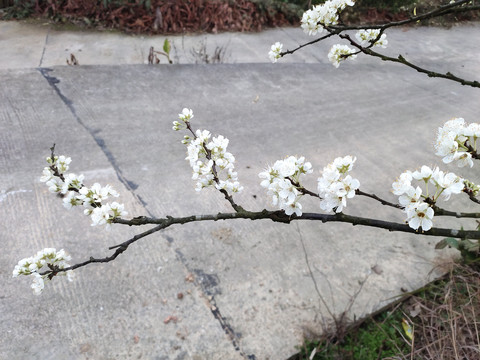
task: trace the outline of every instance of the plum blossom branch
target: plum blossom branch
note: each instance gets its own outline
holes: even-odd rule
[[[116,249],[112,255],[102,258],[96,258],[90,257],[89,260],[70,266],[46,271],[39,275],[52,277],[61,273],[73,270],[95,263],[107,263],[113,261],[121,254],[127,250],[130,245],[147,236],[176,224],[182,225],[193,222],[244,219],[256,220],[267,219],[275,222],[288,223],[298,220],[309,220],[327,222],[338,222],[349,223],[354,226],[359,225],[384,229],[390,231],[394,231],[419,234],[419,232],[404,224],[356,216],[349,215],[342,213],[329,214],[313,213],[304,213],[300,216],[293,215],[289,216],[282,211],[272,211],[265,210],[258,212],[243,211],[243,212],[196,215],[175,218],[171,217],[161,218],[139,217],[129,220],[118,218],[114,218],[114,223],[132,226],[136,226],[152,224],[157,224],[157,226],[139,234],[120,244],[111,247],[108,249]],[[428,231],[421,232],[422,235],[431,236],[439,236],[459,238],[480,239],[480,231],[472,230],[438,228],[433,227]]]
[[[335,35],[347,41],[358,50],[352,49],[346,45],[337,44],[332,47],[328,55],[330,61],[337,69],[341,62],[348,59],[353,60],[360,53],[376,57],[382,60],[402,64],[430,77],[441,78],[459,83],[463,85],[480,88],[480,82],[476,80],[468,80],[458,77],[450,72],[441,73],[421,67],[407,60],[401,54],[396,57],[387,56],[372,50],[375,45],[385,48],[388,43],[384,32],[387,28],[410,24],[453,13],[479,10],[480,6],[464,6],[472,0],[461,0],[441,6],[424,14],[411,17],[405,20],[376,25],[346,26],[340,19],[341,12],[348,6],[354,6],[355,0],[328,0],[324,3],[316,6],[304,13],[301,21],[304,32],[310,35],[321,34],[324,30],[329,33],[317,39],[303,44],[292,50],[283,51],[283,44],[277,42],[271,48],[269,55],[272,62],[276,62],[282,57],[288,54],[292,54],[306,46],[311,45]],[[353,40],[345,31],[357,30],[356,36],[358,43]]]
[[[73,265],[67,264],[72,258],[63,250],[57,251],[51,248],[40,251],[34,256],[20,260],[13,272],[13,276],[28,275],[33,277],[32,288],[37,295],[43,291],[45,282],[58,275],[67,274],[70,280],[72,270],[94,263],[107,263],[114,260],[134,243],[147,236],[176,224],[186,224],[191,222],[241,219],[260,220],[269,220],[288,224],[296,220],[304,220],[328,222],[341,222],[395,231],[435,236],[443,236],[464,239],[480,240],[480,230],[446,229],[433,226],[433,215],[453,216],[459,218],[480,218],[480,213],[451,212],[436,205],[439,199],[449,200],[452,194],[467,193],[472,201],[480,203],[475,197],[480,194],[480,186],[449,172],[442,171],[437,167],[433,168],[423,165],[420,170],[403,172],[392,185],[392,192],[399,197],[399,205],[360,190],[360,182],[350,175],[357,157],[349,155],[336,158],[324,168],[317,180],[317,193],[307,190],[301,183],[303,177],[313,172],[312,164],[303,157],[289,156],[276,162],[259,174],[261,186],[267,189],[267,194],[272,197],[272,202],[279,210],[248,211],[236,204],[227,189],[233,192],[241,191],[233,164],[235,159],[227,150],[228,140],[220,135],[211,139],[211,134],[206,130],[193,130],[189,124],[194,112],[186,108],[178,115],[183,124],[178,121],[174,122],[174,130],[187,129],[194,137],[186,136],[182,142],[187,145],[188,160],[193,170],[193,179],[197,181],[196,190],[201,191],[204,187],[213,186],[222,193],[236,212],[178,217],[154,218],[142,216],[128,220],[123,218],[126,214],[122,205],[115,203],[102,203],[110,196],[119,196],[109,185],[102,188],[98,183],[89,188],[83,184],[83,175],[68,173],[71,158],[54,154],[55,144],[51,149],[51,155],[47,160],[50,166],[44,168],[40,181],[45,182],[51,192],[64,195],[63,203],[66,208],[83,205],[85,214],[92,217],[92,225],[119,224],[131,226],[152,225],[156,226],[108,249],[114,251],[112,255],[102,258],[92,258]],[[476,154],[477,142],[480,137],[480,123],[467,124],[463,118],[453,118],[439,128],[435,145],[436,155],[441,156],[444,163],[456,162],[459,167],[473,166],[472,154]],[[407,214],[406,224],[344,214],[344,208],[357,195],[371,198],[385,205],[400,209]],[[304,213],[300,200],[305,194],[319,199],[319,208],[334,214]],[[424,184],[425,190],[411,184],[415,180]]]
[[[212,185],[223,194],[225,198],[237,212],[241,212],[245,210],[236,203],[228,191],[239,192],[243,190],[238,181],[237,174],[234,170],[234,166],[235,158],[231,153],[226,151],[229,140],[221,135],[214,137],[210,140],[211,135],[208,130],[198,130],[194,131],[191,126],[190,121],[194,116],[191,109],[184,108],[179,115],[179,121],[173,121],[173,130],[177,131],[185,129],[189,131],[193,136],[193,138],[187,135],[182,142],[187,145],[188,155],[186,159],[189,161],[193,171],[192,179],[197,181],[196,190],[199,191],[204,188]],[[225,180],[220,178],[219,171],[222,171]]]

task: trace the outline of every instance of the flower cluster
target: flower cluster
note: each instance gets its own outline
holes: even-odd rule
[[[458,194],[462,192],[465,186],[464,180],[453,173],[443,172],[437,166],[433,169],[424,165],[421,169],[413,172],[409,171],[402,173],[396,181],[392,185],[392,190],[394,194],[399,196],[399,203],[404,207],[404,211],[407,215],[407,222],[412,229],[418,230],[420,226],[424,232],[430,230],[433,224],[432,221],[434,215],[434,211],[431,204],[434,204],[441,195],[444,200],[448,200],[452,194]],[[426,193],[422,195],[422,189],[418,186],[414,187],[411,182],[414,180],[425,182]],[[434,195],[430,195],[428,185],[432,183],[435,187]],[[423,201],[429,198],[429,201]]]
[[[455,118],[444,123],[444,126],[439,128],[435,147],[436,151],[436,155],[443,157],[443,162],[446,163],[457,161],[459,167],[469,166],[473,167],[472,153],[476,153],[476,142],[479,137],[480,139],[480,124],[476,123],[469,124],[468,127],[463,118]]]
[[[337,45],[333,45],[329,52],[328,57],[331,63],[337,68],[339,67],[341,61],[348,59],[352,60],[356,58],[357,54],[354,54],[355,50],[345,45],[335,44]]]
[[[326,28],[331,34],[335,34],[327,27],[339,24],[339,15],[346,6],[355,6],[355,0],[327,0],[322,4],[313,6],[313,8],[304,12],[301,21],[301,27],[306,34],[311,35],[316,35],[322,33]],[[364,47],[369,46],[379,46],[383,48],[387,46],[386,34],[382,33],[380,29],[362,29],[357,32],[355,36],[360,46]],[[338,69],[340,62],[348,58],[352,60],[356,58],[355,50],[346,45],[336,44],[330,50],[328,56],[331,63]],[[277,41],[271,48],[269,55],[271,61],[275,63],[280,57],[283,45]]]
[[[33,280],[31,287],[36,295],[39,295],[43,291],[46,281],[50,280],[48,275],[42,275],[38,272],[45,266],[49,267],[52,270],[64,269],[70,266],[67,262],[71,260],[71,258],[63,249],[57,252],[55,248],[46,248],[36,253],[35,256],[20,260],[13,270],[13,277],[17,277],[20,275],[32,276]],[[72,281],[73,277],[73,273],[70,269],[69,271],[57,273],[67,275],[69,281]]]
[[[348,174],[352,169],[356,158],[349,155],[337,158],[323,169],[322,177],[318,178],[318,193],[321,198],[320,205],[321,209],[328,212],[333,211],[340,213],[347,204],[347,198],[353,198],[360,185],[359,181]]]
[[[207,130],[197,130],[193,134],[189,121],[193,116],[193,111],[185,107],[179,117],[182,122],[175,121],[173,129],[177,131],[181,129],[185,129],[192,131],[193,138],[189,136],[185,136],[182,142],[187,145],[187,155],[186,160],[188,160],[193,170],[192,179],[197,181],[195,190],[199,191],[206,187],[214,185],[217,189],[235,192],[241,192],[243,188],[238,181],[237,172],[234,171],[234,165],[235,159],[233,155],[226,151],[229,143],[228,139],[221,135],[211,138],[211,133]]]
[[[85,215],[91,216],[92,226],[106,224],[108,229],[114,218],[127,215],[123,205],[116,202],[111,203],[103,203],[110,197],[118,197],[119,195],[109,184],[104,187],[97,183],[89,188],[83,184],[84,176],[71,173],[67,173],[71,159],[70,157],[60,156],[55,156],[54,159],[48,156],[47,161],[51,166],[45,167],[40,181],[45,182],[48,187],[50,192],[55,193],[63,194],[63,204],[65,208],[69,209],[75,206],[83,206]]]
[[[290,216],[294,213],[298,216],[302,216],[302,207],[299,201],[303,193],[299,190],[303,188],[300,184],[300,176],[303,174],[309,174],[313,172],[312,166],[310,162],[306,162],[304,157],[298,158],[294,156],[290,156],[282,160],[275,161],[275,164],[259,174],[259,178],[263,179],[260,185],[268,190],[267,194],[272,196],[272,206],[279,206],[280,210],[284,210],[286,215]]]
[[[385,49],[388,43],[388,40],[386,40],[386,34],[383,33],[380,37],[380,30],[378,29],[368,29],[366,30],[359,30],[356,34],[355,36],[360,45],[365,47],[371,45],[373,42],[373,46],[379,46]]]
[[[353,0],[327,0],[325,3],[315,6],[311,9],[306,11],[303,15],[301,21],[301,26],[305,33],[312,35],[320,34],[324,29],[326,27],[337,24],[339,19],[339,13],[347,6],[353,6],[356,2]]]
[[[186,129],[186,124],[194,117],[193,112],[191,109],[183,108],[182,113],[178,114],[179,118],[182,122],[176,121],[173,122],[173,130],[177,131]]]
[[[283,44],[279,42],[277,42],[271,46],[271,49],[268,54],[270,59],[272,63],[276,63],[279,58],[281,57],[280,53],[281,53],[283,48]]]

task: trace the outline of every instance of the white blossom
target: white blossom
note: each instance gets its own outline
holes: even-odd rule
[[[405,171],[407,172],[402,173],[399,177],[392,185],[392,190],[395,195],[401,195],[411,188],[412,175],[410,171]]]
[[[458,194],[462,192],[465,186],[464,184],[464,180],[453,173],[445,173],[440,170],[436,177],[431,180],[437,187],[441,191],[437,191],[442,194],[445,201],[449,200],[451,194]]]
[[[55,248],[45,248],[45,249],[38,251],[35,256],[22,259],[18,262],[13,271],[13,277],[17,277],[20,275],[31,276],[32,280],[31,287],[36,295],[41,294],[45,286],[45,282],[49,280],[46,275],[40,275],[40,272],[44,266],[52,266],[58,269],[64,269],[70,266],[67,262],[71,260],[71,257],[62,249],[57,252]],[[57,273],[57,275],[67,275],[70,281],[72,277],[71,270],[70,271]]]
[[[62,194],[66,194],[69,190],[74,189],[80,190],[83,186],[84,175],[77,175],[73,173],[69,173],[64,175],[64,182],[62,186],[61,192]]]
[[[368,29],[366,30],[359,30],[356,34],[355,36],[360,45],[364,47],[371,45],[374,41],[374,46],[379,46],[385,49],[388,43],[388,40],[386,40],[386,34],[383,33],[380,37],[379,36],[380,34],[380,30],[378,29]],[[378,41],[375,41],[378,37],[379,37]]]
[[[194,137],[185,136],[183,142],[187,147],[187,157],[185,158],[189,163],[192,169],[192,179],[196,181],[195,190],[200,192],[204,187],[214,186],[219,190],[224,190],[234,192],[241,192],[243,188],[238,181],[237,173],[234,170],[235,157],[227,150],[230,141],[222,135],[212,137],[208,130],[203,130],[197,129]],[[181,120],[187,121],[193,117],[193,111],[185,107],[179,116]]]
[[[453,161],[457,161],[458,168],[459,167],[464,167],[466,166],[473,167],[473,162],[471,153],[465,152],[457,152],[453,157]]]
[[[42,175],[40,178],[40,181],[43,182],[47,182],[53,178],[54,176],[52,171],[49,167],[45,167],[43,170]]]
[[[413,206],[414,207],[420,201],[422,193],[422,190],[418,185],[415,189],[412,185],[405,193],[400,196],[399,197],[399,203],[403,206],[404,206],[405,210],[409,210],[409,208]]]
[[[418,170],[414,171],[411,175],[413,179],[418,180],[423,180],[424,182],[428,182],[431,178],[436,176],[436,175],[439,171],[438,167],[434,168],[433,170],[429,167],[425,165],[424,164],[418,172]]]
[[[321,199],[320,204],[321,209],[328,212],[333,211],[338,213],[343,211],[343,208],[347,206],[347,199],[354,197],[360,185],[359,179],[354,179],[351,175],[347,175],[352,169],[356,158],[349,155],[342,157],[337,157],[333,162],[329,164],[323,169],[322,176],[318,178],[317,189]]]
[[[35,295],[40,295],[42,292],[45,286],[43,276],[42,276],[36,272],[32,274],[33,278],[33,282],[31,286],[31,287],[33,290]]]
[[[328,57],[331,63],[337,68],[339,67],[341,61],[348,59],[352,60],[356,58],[357,54],[354,54],[355,50],[345,45],[335,44],[337,45],[333,45],[329,52]]]
[[[272,63],[276,63],[279,58],[281,58],[281,53],[283,48],[283,44],[279,42],[277,42],[271,46],[271,49],[268,54],[269,58]]]
[[[58,177],[53,177],[45,183],[47,185],[50,192],[55,193],[59,193],[62,191],[64,182]]]
[[[63,205],[65,208],[70,209],[74,206],[78,206],[83,204],[83,200],[79,199],[76,192],[72,191],[69,191],[63,199]]]
[[[407,219],[409,226],[413,229],[417,230],[420,226],[424,232],[430,230],[433,224],[432,221],[434,214],[433,210],[427,203],[421,202],[413,206],[408,208],[407,215],[408,219]]]
[[[183,108],[182,113],[178,114],[180,120],[184,121],[182,122],[187,122],[194,117],[193,112],[192,110],[187,108]]]
[[[352,6],[355,4],[354,0],[327,0],[322,4],[314,6],[310,9],[304,12],[301,21],[301,28],[309,35],[313,35],[320,34],[325,27],[338,24],[339,14],[347,6]]]
[[[61,155],[63,156],[60,156],[56,159],[55,164],[57,168],[59,173],[62,174],[69,170],[69,164],[71,163],[71,159],[72,158]]]
[[[302,211],[302,207],[299,201],[302,197],[300,180],[300,176],[304,174],[309,174],[313,172],[311,163],[305,161],[304,157],[289,156],[282,160],[278,160],[271,166],[259,174],[259,178],[263,179],[261,182],[261,186],[267,189],[267,194],[271,197],[273,206],[277,206],[282,210],[284,210],[286,215],[290,216],[294,214],[301,217]]]

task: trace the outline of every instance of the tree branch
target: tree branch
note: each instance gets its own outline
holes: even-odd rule
[[[461,6],[471,1],[469,0],[462,0],[454,3],[445,5],[421,15],[412,17],[405,20],[387,23],[379,25],[363,25],[359,26],[331,25],[324,28],[330,33],[322,37],[299,46],[293,50],[289,50],[280,53],[280,56],[291,54],[306,46],[323,40],[336,34],[341,38],[347,40],[361,52],[367,55],[379,58],[384,61],[389,61],[402,64],[414,69],[418,72],[423,73],[430,77],[441,78],[457,82],[463,85],[480,88],[480,82],[476,80],[470,81],[454,75],[450,72],[444,74],[422,68],[408,61],[401,55],[396,58],[383,55],[372,50],[374,42],[367,47],[363,47],[352,40],[350,36],[342,33],[349,30],[358,30],[379,29],[380,33],[377,39],[379,39],[382,33],[387,29],[391,27],[401,26],[416,22],[446,15],[452,13],[458,13],[479,10],[480,6]]]
[[[320,221],[324,223],[329,222],[340,222],[349,223],[355,226],[359,225],[384,229],[390,231],[395,231],[433,236],[450,237],[464,239],[480,239],[480,231],[472,230],[461,230],[441,228],[432,228],[428,231],[420,232],[411,228],[406,224],[402,224],[375,219],[366,218],[339,213],[334,214],[304,213],[300,217],[293,215],[289,217],[282,211],[272,211],[265,210],[258,212],[251,212],[247,211],[232,213],[221,213],[209,215],[195,215],[176,218],[169,216],[162,218],[137,217],[129,220],[117,218],[112,221],[115,223],[133,226],[152,224],[158,225],[142,233],[137,235],[122,243],[108,248],[111,250],[116,249],[114,253],[110,256],[102,258],[96,258],[90,257],[89,260],[61,269],[55,269],[41,273],[41,275],[55,276],[59,273],[77,269],[93,263],[107,263],[113,261],[121,254],[127,250],[129,246],[139,240],[160,230],[162,230],[172,225],[201,221],[211,221],[241,219],[248,219],[253,220],[268,219],[276,222],[289,223],[296,220],[307,220]]]
[[[301,45],[296,48],[292,50],[287,50],[283,52],[280,53],[280,56],[284,57],[283,56],[288,54],[292,54],[297,51],[304,47],[308,46],[326,39],[340,32],[333,31],[328,34],[322,37],[311,41]]]
[[[357,189],[356,192],[357,195],[364,196],[368,197],[380,202],[383,205],[390,206],[399,209],[403,210],[404,208],[403,206],[389,202],[380,198],[374,194],[369,194]]]
[[[458,218],[480,218],[480,213],[473,213],[455,212],[443,209],[433,204],[431,206],[434,211],[435,216],[450,216]]]
[[[460,7],[462,5],[467,3],[472,0],[462,0],[455,3],[443,5],[422,15],[414,16],[404,20],[382,24],[359,25],[359,26],[332,25],[327,28],[338,31],[357,30],[377,29],[384,30],[391,27],[396,27],[431,19],[437,17],[443,16],[452,13],[458,13],[463,12],[474,11],[480,9],[480,6]]]
[[[475,80],[471,81],[458,77],[454,75],[450,72],[444,74],[422,68],[408,61],[401,55],[396,58],[383,55],[372,50],[360,47],[360,50],[364,53],[371,56],[378,57],[384,61],[389,61],[399,63],[407,66],[414,69],[418,72],[426,74],[429,77],[441,78],[457,82],[461,84],[473,87],[480,88],[480,82]]]

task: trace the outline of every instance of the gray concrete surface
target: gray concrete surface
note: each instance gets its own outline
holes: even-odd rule
[[[313,164],[315,172],[306,183],[314,190],[318,171],[335,157],[353,153],[358,158],[354,172],[364,190],[395,201],[389,187],[400,172],[427,164],[442,164],[432,151],[436,128],[451,117],[460,116],[471,122],[478,121],[480,91],[443,80],[429,79],[400,66],[359,58],[336,69],[326,62],[327,43],[286,59],[288,63],[271,65],[265,55],[272,41],[281,40],[290,47],[305,37],[296,29],[281,29],[255,34],[224,34],[208,37],[208,44],[230,44],[232,64],[155,66],[142,65],[145,57],[133,55],[137,46],[147,50],[154,39],[107,34],[59,33],[47,29],[0,21],[0,194],[1,241],[0,272],[2,278],[0,359],[287,359],[302,341],[305,332],[320,332],[330,315],[315,291],[314,278],[330,310],[337,315],[346,310],[351,318],[362,316],[388,303],[404,289],[413,290],[442,272],[438,266],[455,254],[434,250],[436,239],[339,224],[308,222],[289,225],[244,221],[192,224],[170,228],[138,242],[113,263],[89,266],[78,271],[72,284],[61,278],[50,283],[41,297],[31,294],[28,280],[10,278],[15,262],[45,247],[66,248],[76,262],[110,253],[107,248],[142,230],[117,226],[110,232],[91,227],[79,210],[66,211],[39,180],[50,145],[55,142],[58,152],[72,157],[71,171],[86,174],[86,183],[112,184],[120,193],[130,215],[176,216],[230,211],[228,204],[214,191],[195,192],[181,137],[170,125],[184,106],[195,110],[194,125],[228,137],[245,191],[234,198],[245,208],[259,210],[270,206],[257,175],[265,166],[289,154],[303,155]],[[449,29],[424,29],[389,32],[390,47],[403,50],[421,62],[471,78],[480,72],[479,26],[468,26]],[[403,221],[403,215],[366,199],[356,199],[349,204],[346,213]],[[78,49],[80,66],[60,66],[71,49]],[[305,198],[304,208],[316,212],[318,204]],[[439,226],[459,225],[452,221],[436,219]],[[459,198],[450,204],[453,209],[464,208]],[[177,316],[178,322],[163,323],[170,316]],[[462,174],[475,176],[476,168]],[[111,49],[111,56],[98,49]]]

